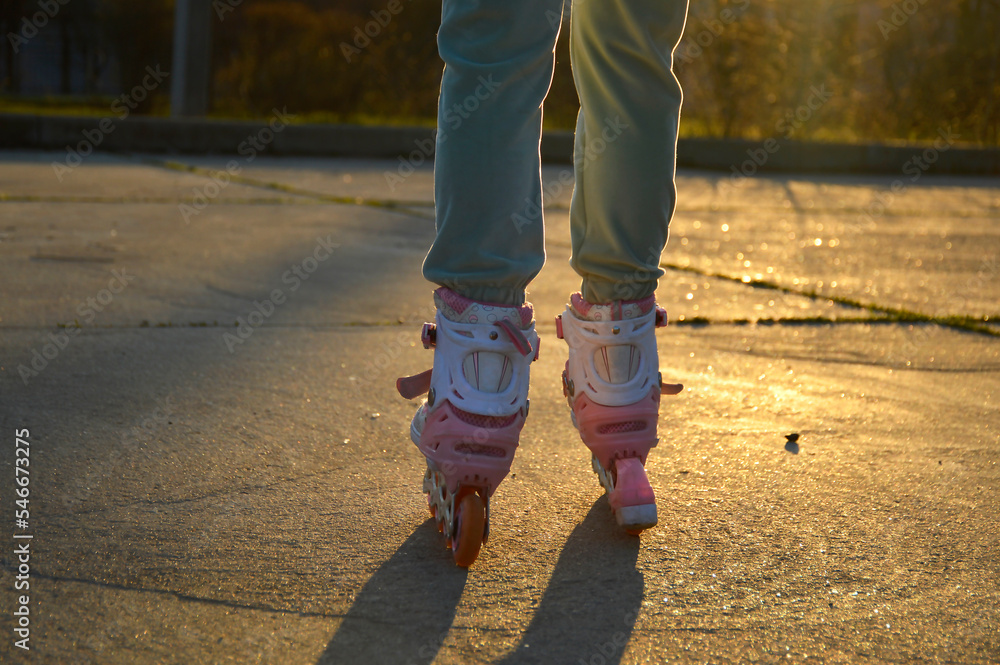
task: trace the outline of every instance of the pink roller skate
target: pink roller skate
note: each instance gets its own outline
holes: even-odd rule
[[[666,312],[655,305],[654,296],[638,301],[620,301],[599,305],[588,303],[576,292],[566,310],[556,319],[557,335],[569,344],[569,356],[563,376],[564,393],[572,410],[571,417],[584,442],[591,451],[593,467],[606,491],[617,521],[628,533],[636,534],[657,524],[655,497],[644,467],[648,451],[657,444],[657,421],[661,394],[678,394],[682,389],[681,384],[663,384],[659,370],[655,329],[667,324]]]
[[[397,379],[397,390],[409,400],[427,392],[427,398],[414,416],[410,430],[411,438],[428,460],[423,487],[431,510],[459,567],[472,565],[489,534],[489,500],[510,469],[529,405],[527,399],[530,363],[538,356],[538,337],[535,331],[531,304],[515,307],[474,302],[446,288],[435,290],[436,324],[425,323],[421,337],[425,348],[435,348],[433,369],[418,375]]]

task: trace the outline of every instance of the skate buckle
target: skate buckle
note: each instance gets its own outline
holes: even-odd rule
[[[564,396],[567,397],[573,397],[575,392],[575,388],[574,384],[572,380],[568,378],[568,373],[564,370],[562,374],[562,380]]]
[[[656,307],[655,322],[655,328],[663,327],[667,326],[668,322],[668,318],[667,311],[663,308],[658,306]]]
[[[425,349],[429,349],[436,346],[436,324],[432,323],[424,323],[421,334],[421,340]]]
[[[563,331],[562,318],[561,314],[556,317],[555,321],[557,338],[560,339],[564,339]]]

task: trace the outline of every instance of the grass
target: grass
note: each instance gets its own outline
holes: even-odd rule
[[[0,95],[0,112],[47,115],[98,116],[109,115],[114,98],[101,96],[83,97],[57,97],[53,96],[31,97]]]

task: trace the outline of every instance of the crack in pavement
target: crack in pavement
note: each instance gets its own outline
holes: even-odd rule
[[[18,195],[12,195],[0,193],[0,203],[74,203],[119,204],[183,204],[192,205],[196,202],[193,198],[175,197],[152,197],[148,196],[130,197],[68,195],[64,196]],[[271,205],[277,204],[288,205],[321,205],[323,201],[308,199],[276,198],[250,198],[229,197],[212,202],[213,204],[240,205],[254,204]]]
[[[747,325],[751,324],[778,325],[884,323],[928,323],[947,328],[1000,338],[1000,329],[988,327],[990,320],[1000,320],[1000,316],[932,315],[902,308],[868,303],[846,297],[796,289],[765,280],[708,271],[669,262],[660,262],[661,268],[732,282],[758,289],[766,289],[816,300],[824,300],[871,313],[876,316],[840,318],[820,316],[758,319],[742,318],[721,320],[699,317],[677,321],[674,325]],[[314,204],[326,203],[374,207],[414,217],[433,220],[435,216],[412,208],[434,208],[432,202],[329,195],[276,182],[270,182],[242,175],[227,174],[230,181],[253,187],[292,194],[307,200],[282,198],[272,200],[281,204]],[[139,162],[167,170],[190,173],[210,177],[222,171],[166,160],[144,158]],[[13,197],[0,192],[0,201],[105,202],[104,197]],[[398,325],[393,323],[348,322],[341,324],[312,326],[318,329],[358,326]],[[950,211],[956,217],[992,217],[995,209],[991,208],[983,214],[961,211]],[[678,208],[678,212],[691,211],[729,211],[722,206],[696,206],[689,208]],[[170,321],[136,326],[102,326],[106,328],[175,327]],[[138,201],[180,203],[194,201],[158,198]],[[188,327],[219,327],[217,323],[189,323]],[[130,202],[127,198],[108,197],[107,202]],[[311,327],[286,324],[265,326],[274,328],[297,327]],[[569,209],[561,203],[545,207],[551,209]],[[830,209],[839,214],[850,214],[851,209]],[[893,216],[905,216],[912,211],[897,211],[892,212]],[[36,259],[70,260],[58,257],[40,256]],[[233,199],[225,199],[214,203],[233,203]],[[56,324],[63,328],[80,326],[68,324]],[[261,202],[250,199],[239,200]],[[36,327],[24,329],[46,329]]]
[[[684,272],[744,285],[756,289],[774,290],[785,294],[799,296],[815,300],[826,300],[841,305],[882,315],[870,319],[896,323],[925,323],[958,330],[996,337],[1000,337],[1000,331],[983,324],[989,324],[991,320],[995,321],[1000,320],[1000,315],[971,316],[967,315],[933,315],[897,307],[865,302],[842,296],[821,293],[817,291],[796,289],[765,280],[753,279],[746,275],[738,277],[730,274],[710,272],[693,267],[665,262],[660,262],[660,268]],[[806,317],[820,320],[824,317]],[[837,319],[831,319],[829,323],[836,323]]]
[[[236,609],[243,609],[261,611],[278,614],[292,614],[304,617],[329,618],[346,618],[346,614],[327,613],[303,610],[280,609],[262,605],[251,605],[217,599],[196,596],[173,590],[131,586],[129,585],[90,579],[56,575],[38,572],[33,570],[31,574],[32,578],[58,582],[64,582],[77,583],[107,589],[175,596],[178,600],[224,606]],[[0,567],[12,573],[17,573],[17,566],[6,559],[0,559]]]
[[[746,206],[709,204],[707,205],[676,206],[675,213],[734,213],[745,214],[747,210]],[[935,211],[935,217],[946,218],[968,219],[1000,217],[1000,207],[991,207],[985,210],[955,210]],[[825,208],[819,207],[797,209],[812,215],[856,215],[869,214],[866,208],[834,207]],[[926,210],[895,209],[884,213],[882,217],[921,217],[926,215]],[[780,211],[787,214],[790,210],[782,206],[773,205],[769,206],[757,204],[754,209],[765,211]],[[561,203],[554,203],[543,206],[547,210],[569,211],[571,206]]]
[[[433,220],[434,216],[412,208],[433,208],[433,204],[425,201],[413,201],[332,195],[305,189],[277,182],[270,182],[243,175],[231,175],[227,172],[216,169],[210,169],[178,162],[146,159],[142,163],[174,171],[187,172],[209,177],[219,173],[225,173],[231,182],[269,190],[287,193],[309,198],[319,202],[348,205],[373,207],[410,216]]]
[[[413,208],[433,208],[433,202],[416,200],[382,199],[330,195],[305,189],[239,176],[231,176],[232,181],[249,186],[294,194],[294,197],[259,198],[255,197],[228,197],[212,201],[212,205],[315,205],[330,204],[372,206],[404,211],[422,218],[431,218]],[[108,204],[183,204],[192,205],[197,202],[193,197],[69,195],[25,195],[0,192],[0,203],[85,203]],[[985,210],[948,210],[935,212],[936,216],[943,218],[967,219],[1000,217],[1000,208],[989,208]],[[746,213],[746,206],[723,206],[710,204],[689,206],[677,205],[675,213]],[[171,162],[158,163],[146,160],[149,164],[163,168],[208,176],[221,171]],[[857,208],[808,208],[809,214],[857,215],[866,213],[867,209]],[[924,215],[926,211],[919,210],[899,209],[884,213],[888,217],[912,217]],[[543,206],[545,210],[568,212],[571,206],[563,203],[551,203]],[[756,209],[787,211],[784,207],[759,205]]]
[[[287,614],[307,618],[350,619],[383,626],[398,627],[403,624],[370,617],[347,613],[322,612],[306,610],[284,609],[263,605],[246,604],[237,602],[198,596],[169,589],[161,589],[81,578],[37,572],[33,570],[30,577],[55,582],[75,583],[104,589],[172,596],[183,602],[194,602],[240,609],[265,612],[273,614]],[[454,624],[448,630],[465,630],[498,634],[513,635],[509,630],[501,628],[492,628],[481,626],[466,626]],[[6,559],[0,559],[0,567],[14,575],[17,571],[17,566]],[[415,624],[409,622],[405,624],[407,628],[412,628]]]
[[[935,367],[925,366],[919,367],[902,363],[878,362],[867,360],[854,360],[839,358],[810,356],[794,354],[783,351],[779,353],[767,353],[745,349],[739,352],[744,355],[760,358],[801,361],[824,364],[854,365],[868,367],[884,367],[896,371],[919,372],[932,372],[952,374],[991,374],[1000,372],[1000,365],[991,367],[983,366],[967,368],[957,367]],[[731,352],[732,349],[716,345],[708,345],[716,351]]]
[[[914,324],[929,325],[988,336],[1000,336],[1000,328],[980,327],[966,327],[961,321],[955,322],[951,318],[970,319],[974,322],[1000,320],[1000,316],[979,317],[951,317],[935,318],[928,315],[911,314],[902,309],[903,314],[875,314],[863,317],[798,316],[755,318],[723,318],[694,317],[671,321],[671,326],[683,327],[732,326],[798,326],[875,325]],[[214,328],[233,328],[233,324],[202,321],[183,323],[169,321],[151,322],[145,320],[139,324],[111,324],[84,326],[67,323],[51,325],[0,325],[0,331],[45,331],[53,328],[91,331],[118,330]],[[301,329],[321,331],[361,328],[404,327],[420,323],[424,319],[414,319],[406,321],[391,320],[367,321],[351,321],[335,323],[266,323],[256,327],[274,330],[289,329]],[[536,322],[536,327],[542,330],[552,330],[556,326],[545,321]],[[818,299],[835,300],[830,297],[820,295]],[[792,295],[807,295],[791,291]],[[228,312],[221,316],[232,316]],[[204,306],[197,309],[209,309]]]
[[[237,494],[251,494],[272,489],[281,485],[328,475],[343,471],[347,468],[336,468],[300,475],[281,478],[268,482],[223,489],[208,492],[204,494],[185,497],[166,498],[157,500],[149,499],[142,499],[130,501],[123,503],[83,510],[58,513],[47,515],[47,519],[68,518],[90,515],[117,509],[125,509],[140,506],[171,506],[200,501],[205,499],[221,497]],[[379,486],[365,489],[384,489]]]

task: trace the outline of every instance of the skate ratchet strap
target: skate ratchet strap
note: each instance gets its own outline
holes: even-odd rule
[[[494,325],[504,330],[515,347],[522,356],[527,356],[533,352],[533,350],[527,338],[522,331],[506,320],[502,320],[494,323]]]
[[[431,384],[432,368],[426,371],[416,375],[398,378],[396,382],[396,388],[400,395],[406,399],[413,399],[428,392]]]
[[[424,323],[421,333],[421,340],[425,349],[429,349],[436,346],[436,324],[432,323]]]

